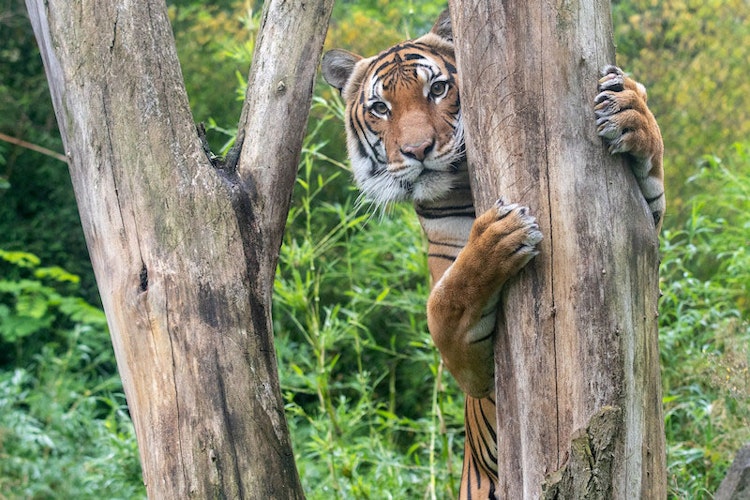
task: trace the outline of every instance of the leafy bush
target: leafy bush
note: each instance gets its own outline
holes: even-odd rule
[[[649,88],[649,103],[661,127],[666,146],[665,171],[670,189],[670,217],[683,215],[683,207],[693,191],[686,188],[685,181],[695,173],[692,167],[696,158],[708,153],[724,156],[730,153],[733,142],[746,140],[750,131],[750,88],[746,76],[750,70],[750,31],[747,26],[750,15],[750,3],[743,0],[614,0],[613,11],[618,62]]]
[[[747,147],[738,145],[726,162],[714,157],[706,157],[701,173],[692,180],[699,194],[690,201],[691,216],[681,228],[664,231],[661,274],[663,296],[661,303],[661,352],[668,453],[668,462],[671,494],[676,498],[711,498],[738,448],[750,439],[750,374],[748,370],[750,335],[750,155]]]
[[[223,2],[210,2],[170,1],[169,16],[175,35],[175,40],[192,112],[196,122],[206,122],[208,132],[207,137],[214,150],[219,150],[224,136],[221,130],[215,130],[216,124],[214,117],[220,117],[222,123],[238,123],[244,94],[236,94],[238,83],[249,66],[257,35],[260,13],[246,0]]]
[[[0,280],[0,350],[3,354],[0,364],[0,491],[11,498],[136,498],[144,496],[135,438],[116,368],[103,312],[71,293],[79,279],[57,267],[39,267],[39,259],[29,253],[0,251],[1,269],[15,268],[17,280]]]

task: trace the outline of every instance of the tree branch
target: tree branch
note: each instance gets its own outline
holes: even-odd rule
[[[67,163],[68,161],[67,157],[62,154],[44,147],[16,138],[0,133],[0,140],[25,148],[54,158],[62,162]]]

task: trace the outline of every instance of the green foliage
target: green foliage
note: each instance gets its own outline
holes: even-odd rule
[[[82,292],[89,302],[98,300],[93,274],[81,228],[69,175],[65,163],[31,150],[0,141],[0,248],[31,252],[42,257],[45,261],[56,262],[82,277]],[[55,119],[40,55],[22,2],[11,0],[0,0],[0,41],[0,132],[57,151],[62,151],[62,145]]]
[[[78,277],[58,267],[40,267],[40,260],[31,253],[0,251],[3,270],[14,267],[21,278],[0,280],[0,398],[0,490],[3,498],[145,498],[135,437],[116,370],[103,312],[72,293],[79,281]]]
[[[447,6],[447,1],[434,1],[430,2],[407,0],[390,1],[386,0],[345,0],[336,2],[326,43],[326,48],[345,48],[350,51],[368,57],[396,43],[406,39],[415,38],[429,31],[439,15]]]
[[[614,2],[614,18],[617,47],[618,63],[646,85],[649,91],[649,102],[661,127],[665,141],[665,166],[671,215],[688,216],[682,208],[692,191],[683,188],[684,181],[696,173],[696,160],[705,154],[727,154],[734,142],[746,140],[750,132],[750,83],[746,77],[750,70],[750,3],[744,0],[621,0]]]
[[[85,315],[83,311],[89,312],[93,317],[87,318],[90,322],[95,318],[104,321],[101,311],[94,309],[79,298],[62,296],[57,290],[38,281],[47,278],[60,283],[68,282],[77,284],[79,280],[77,276],[71,274],[58,267],[48,268],[37,268],[39,260],[35,255],[22,252],[9,252],[0,250],[0,258],[13,265],[26,269],[33,269],[33,279],[9,280],[0,280],[0,294],[6,294],[12,297],[13,307],[0,303],[0,339],[11,344],[25,337],[49,328],[62,312],[75,320]]]
[[[690,202],[691,215],[682,227],[666,231],[662,243],[663,259],[661,269],[662,289],[660,333],[671,495],[676,498],[712,498],[709,494],[716,490],[736,450],[750,439],[750,374],[747,369],[750,358],[750,171],[750,155],[746,146],[737,145],[726,162],[714,157],[707,158],[700,174],[692,180],[699,192]]]
[[[172,2],[168,10],[175,34],[175,40],[190,103],[195,121],[214,125],[218,122],[223,125],[238,123],[244,92],[237,94],[238,80],[246,75],[255,45],[259,19],[259,11],[254,9],[253,2],[246,0],[235,0],[226,2],[209,4],[190,2]],[[226,136],[220,131],[209,125],[207,137],[215,150],[219,151]]]

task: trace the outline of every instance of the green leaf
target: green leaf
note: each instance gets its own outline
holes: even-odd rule
[[[36,269],[34,273],[34,276],[40,279],[49,278],[59,282],[79,283],[80,279],[77,275],[70,273],[58,266],[54,266],[52,267],[48,267]]]
[[[36,268],[40,263],[40,259],[31,253],[19,251],[10,251],[0,250],[0,258],[19,267],[26,268]]]

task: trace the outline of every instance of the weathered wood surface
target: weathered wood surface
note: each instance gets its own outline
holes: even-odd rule
[[[738,452],[726,476],[721,483],[714,496],[714,500],[746,500],[750,499],[750,444],[745,444]]]
[[[191,115],[164,2],[151,0],[113,1],[27,0],[27,6],[42,53],[85,232],[139,444],[145,482],[151,498],[302,498],[279,390],[270,316],[273,277],[307,118],[314,76],[333,1],[266,2],[239,134],[244,140],[238,169],[215,169],[203,150]]]
[[[592,417],[609,407],[608,435],[596,439],[612,440],[604,452],[613,454],[608,467],[597,469],[591,480],[601,484],[589,498],[665,498],[665,445],[664,441],[657,332],[658,246],[654,228],[633,176],[621,158],[610,158],[596,131],[593,103],[601,67],[614,62],[609,2],[582,3],[533,0],[451,0],[462,100],[472,181],[478,210],[486,209],[498,197],[529,205],[545,235],[540,254],[505,291],[496,343],[496,366],[499,460],[502,498],[540,498],[543,487],[548,498],[580,498],[561,481],[565,476],[569,457],[576,457],[583,433],[592,426]]]

